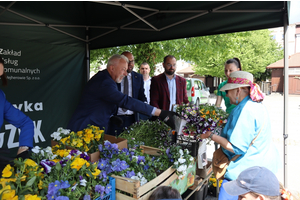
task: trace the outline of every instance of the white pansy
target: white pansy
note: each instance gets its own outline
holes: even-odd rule
[[[186,162],[186,159],[180,158],[179,157],[178,162],[182,164]]]
[[[182,165],[178,167],[180,168],[176,169],[178,170],[176,171],[183,172],[187,169],[187,166],[186,165]]]
[[[57,140],[57,141],[61,140],[61,137],[59,132],[55,132],[50,135],[53,139],[53,140]]]
[[[190,150],[186,149],[184,150],[186,154],[189,154],[189,151]]]
[[[139,180],[139,177],[137,176],[133,176],[129,178],[136,180]]]
[[[36,153],[37,155],[40,151],[40,147],[38,146],[34,146],[36,147],[32,148],[32,152]]]
[[[49,145],[48,147],[44,149],[45,152],[53,154],[52,153],[52,149]]]
[[[191,156],[189,160],[192,161],[195,159],[192,157]]]
[[[141,186],[147,183],[147,179],[144,177],[142,177],[140,181],[141,185]]]
[[[87,181],[85,179],[81,179],[83,180],[80,180],[80,185],[85,186],[86,186]]]
[[[40,150],[41,155],[44,156],[44,150]]]
[[[138,172],[137,175],[140,179],[141,178],[144,176],[140,173],[142,172]]]
[[[175,160],[174,165],[178,165],[178,161],[176,161]]]
[[[179,152],[182,157],[183,155],[184,154],[182,149],[180,149]]]
[[[136,159],[136,163],[138,160],[138,156],[132,156],[132,159]]]
[[[72,157],[70,154],[66,156],[66,158],[71,159]]]
[[[189,165],[188,168],[192,168],[193,166],[194,165]]]
[[[64,135],[69,135],[70,131],[69,129],[63,129],[62,132]]]
[[[72,187],[72,191],[74,191],[76,188],[78,184],[77,183]]]

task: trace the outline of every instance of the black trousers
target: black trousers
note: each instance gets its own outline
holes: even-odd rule
[[[120,135],[123,131],[125,127],[129,127],[131,125],[135,122],[135,118],[134,114],[132,115],[116,115],[119,117],[123,120],[123,125],[120,127],[119,127],[116,125],[110,122],[109,125],[108,129],[107,134],[111,135],[116,136]]]

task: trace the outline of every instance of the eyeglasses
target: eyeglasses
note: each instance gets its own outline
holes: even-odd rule
[[[175,69],[176,65],[177,64],[173,64],[173,65],[169,63],[165,65],[169,68],[174,67]]]
[[[129,60],[128,64],[132,63],[133,64],[136,62],[133,60]]]

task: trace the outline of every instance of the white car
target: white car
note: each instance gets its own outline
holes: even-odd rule
[[[209,89],[209,87],[206,87],[202,80],[195,78],[186,78],[187,86],[187,94],[189,102],[199,105],[200,104],[208,103],[210,94]]]

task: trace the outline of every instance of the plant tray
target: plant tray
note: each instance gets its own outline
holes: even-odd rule
[[[107,140],[111,142],[111,143],[115,143],[117,144],[119,149],[122,150],[123,148],[127,148],[127,139],[121,138],[117,138],[114,136],[109,135],[105,134],[104,137],[104,141]],[[100,156],[100,152],[98,151],[93,153],[88,153],[91,162],[97,162],[99,160]],[[51,140],[51,146],[54,146],[58,144],[58,142],[56,141]],[[75,148],[70,146],[66,146],[67,149],[77,149]]]
[[[117,192],[116,195],[116,199],[119,200],[148,200],[149,197],[157,186],[170,186],[174,187],[174,186],[179,184],[179,183],[184,180],[178,179],[175,168],[174,170],[171,165],[169,168],[154,179],[150,181],[142,186],[140,185],[140,181],[127,178],[119,176],[112,175],[116,180],[116,190],[120,190],[130,194],[130,196]],[[159,155],[160,149],[155,148],[146,146],[141,146],[141,149],[142,147],[144,153],[151,155]],[[192,181],[193,183],[188,186],[187,185],[183,186],[186,188],[185,190],[189,187],[194,183],[194,178],[190,178],[190,182]],[[195,177],[195,171],[196,165],[194,165],[193,170],[193,174]],[[182,189],[182,193],[184,192]],[[184,177],[187,178],[187,176]]]

